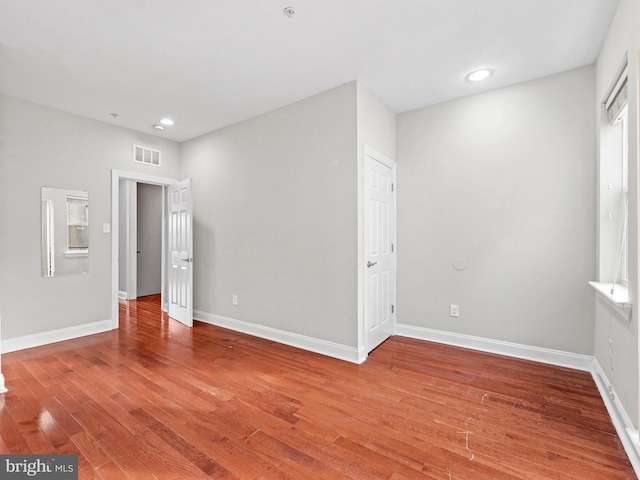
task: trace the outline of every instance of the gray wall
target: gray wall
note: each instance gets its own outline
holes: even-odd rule
[[[194,227],[194,309],[344,345],[355,346],[357,342],[357,200],[356,82],[329,91],[182,144],[182,177],[193,177]],[[232,295],[238,295],[238,306],[232,306]]]
[[[162,241],[162,197],[163,187],[156,185],[137,183],[137,252],[137,279],[137,297],[161,293]]]
[[[639,346],[638,327],[638,215],[638,93],[640,38],[640,30],[638,22],[640,18],[640,3],[636,0],[621,0],[596,65],[596,85],[594,110],[599,113],[596,119],[596,131],[600,140],[602,102],[615,78],[624,56],[628,53],[629,65],[629,152],[629,289],[630,299],[633,304],[631,320],[628,321],[617,314],[600,297],[595,300],[596,312],[594,344],[594,353],[636,429],[639,424],[640,410],[638,376],[638,350]],[[609,281],[613,270],[606,259],[611,257],[611,249],[607,240],[606,212],[603,207],[598,218],[603,219],[599,233],[601,262],[599,280]],[[606,175],[602,174],[599,181],[600,201],[602,206],[606,199],[602,192],[606,192]],[[608,165],[600,163],[601,169],[606,170]]]
[[[111,168],[173,178],[178,178],[180,147],[177,143],[55,110],[6,96],[0,96],[0,222],[2,229],[0,236],[0,301],[2,307],[2,339],[8,339],[111,319],[111,239],[109,234],[102,233],[102,224],[111,222]],[[40,262],[40,189],[46,186],[89,191],[90,204],[90,262],[88,275],[42,278]],[[133,164],[132,159],[133,143],[161,150],[163,166],[159,168]]]
[[[396,159],[396,114],[392,111],[363,85],[358,83],[357,86],[357,131],[358,137],[357,141],[358,145],[359,158],[363,159],[363,145],[367,145],[388,158],[395,161]]]
[[[587,284],[595,275],[595,204],[594,67],[588,67],[398,115],[398,198],[399,206],[398,293],[398,323],[583,354],[591,354],[594,325],[593,294]],[[449,304],[460,305],[460,319],[448,317]],[[464,271],[454,270],[452,261],[462,257],[468,265]]]

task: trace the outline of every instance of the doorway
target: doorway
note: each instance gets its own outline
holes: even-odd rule
[[[127,180],[120,180],[119,217],[119,298],[129,300],[148,295],[160,295],[162,291],[162,235],[163,203],[164,194],[162,186]]]
[[[364,199],[364,256],[363,260],[364,278],[364,337],[366,352],[370,352],[395,332],[396,307],[396,253],[397,249],[396,220],[396,163],[370,148],[365,146],[364,153],[363,185]]]
[[[160,280],[162,310],[168,311],[168,298],[167,294],[168,288],[166,271],[168,244],[168,231],[166,219],[166,194],[169,186],[177,184],[176,180],[131,172],[112,170],[112,178],[111,231],[112,235],[111,242],[111,314],[112,328],[119,328],[118,302],[120,293],[120,258],[126,261],[127,252],[120,249],[120,191],[123,184],[122,180],[130,181],[134,184],[141,183],[163,187],[163,193],[161,221],[162,222],[161,243]],[[137,285],[137,271],[135,280],[129,280]],[[129,274],[133,275],[130,269]],[[137,251],[132,255],[137,255]]]

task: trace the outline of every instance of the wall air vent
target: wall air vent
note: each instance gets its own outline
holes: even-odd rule
[[[135,163],[139,163],[148,165],[157,166],[157,167],[161,166],[161,151],[147,148],[136,145],[134,145],[133,160]]]

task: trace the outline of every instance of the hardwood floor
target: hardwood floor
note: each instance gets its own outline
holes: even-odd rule
[[[388,339],[359,366],[197,322],[191,330],[161,314],[158,297],[150,297],[122,304],[120,330],[3,355],[2,366],[9,392],[0,396],[0,453],[78,453],[80,479],[385,479],[636,479],[590,374],[571,370],[399,337]]]

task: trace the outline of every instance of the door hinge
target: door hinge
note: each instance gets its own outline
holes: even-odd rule
[[[395,311],[395,306],[393,305],[391,305],[391,313],[394,313]]]
[[[392,242],[391,247],[391,251],[393,254],[394,250],[394,245]]]
[[[391,190],[393,193],[394,189],[394,183],[392,183],[391,186]]]

